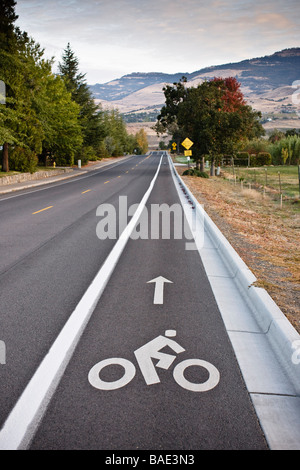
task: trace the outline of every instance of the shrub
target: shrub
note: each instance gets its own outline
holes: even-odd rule
[[[98,152],[97,150],[98,156],[98,158],[105,158],[109,156],[109,154],[106,148],[105,142],[103,141],[101,141],[98,147]]]
[[[238,152],[237,154],[237,158],[246,159],[250,158],[249,157],[249,153],[247,152]]]
[[[257,156],[256,158],[257,166],[271,165],[272,163],[272,157],[270,153],[266,152],[260,152]]]
[[[259,152],[258,155],[251,155],[250,161],[250,165],[253,166],[258,166],[271,165],[272,163],[272,157],[270,153],[266,152]]]
[[[244,166],[245,164],[248,165],[249,159],[250,157],[248,152],[239,152],[236,155],[236,159],[235,157],[234,161],[235,166]]]
[[[10,169],[14,171],[27,172],[33,173],[36,171],[38,163],[38,158],[34,152],[28,149],[23,148],[19,147],[15,147],[10,153],[9,158],[9,163]]]
[[[97,161],[97,156],[95,151],[92,146],[85,146],[87,147],[83,147],[76,155],[74,163],[77,164],[78,164],[78,160],[81,160],[82,165],[84,165],[88,164],[89,161]]]
[[[189,169],[184,171],[183,176],[195,176],[205,178],[209,178],[209,176],[206,172],[202,172],[199,170],[192,168]]]

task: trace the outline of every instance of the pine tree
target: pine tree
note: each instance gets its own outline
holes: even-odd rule
[[[60,74],[64,79],[68,90],[71,94],[73,99],[80,107],[80,121],[82,128],[83,136],[84,140],[83,145],[93,147],[95,151],[98,146],[101,135],[101,117],[99,108],[94,101],[90,90],[85,79],[85,74],[80,73],[79,68],[79,62],[71,48],[70,43],[69,42],[62,56],[62,63],[59,63],[59,70]]]
[[[85,74],[79,73],[79,62],[73,51],[72,52],[70,44],[69,42],[64,52],[62,58],[63,62],[59,64],[59,71],[61,76],[64,77],[68,91],[72,93],[72,99],[77,102],[78,98],[78,92],[81,86],[84,84]]]
[[[9,45],[9,39],[12,39],[14,35],[14,24],[18,17],[15,12],[16,1],[12,0],[0,0],[0,45],[1,49],[7,49]]]

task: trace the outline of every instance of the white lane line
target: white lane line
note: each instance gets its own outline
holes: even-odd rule
[[[153,188],[160,169],[163,157],[161,157],[157,170],[135,213],[108,256],[100,270],[87,290],[35,373],[8,417],[0,433],[0,450],[20,450],[28,448],[51,399],[68,364],[84,330],[126,245],[129,238],[140,217]]]

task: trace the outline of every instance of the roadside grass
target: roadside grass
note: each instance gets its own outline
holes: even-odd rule
[[[6,177],[7,176],[11,176],[19,174],[22,174],[22,172],[18,171],[16,171],[2,172],[2,167],[0,164],[0,178]],[[50,171],[58,169],[53,167],[47,166],[48,167],[43,166],[38,166],[35,171],[35,172],[42,171]]]
[[[174,161],[178,163],[188,164],[188,161],[186,156],[176,156],[178,155],[174,156]],[[190,164],[194,164],[195,163],[193,159],[191,159],[190,162]]]
[[[258,279],[256,285],[264,287],[300,334],[300,202],[299,197],[290,197],[280,206],[278,199],[274,200],[274,194],[270,191],[264,194],[255,189],[250,189],[221,177],[214,177],[207,179],[184,175],[183,179],[200,203],[204,205],[206,211],[249,267]],[[287,185],[294,185],[295,173],[294,169],[288,167],[286,173]],[[273,167],[269,174],[271,183],[272,174],[276,180],[277,167]],[[186,168],[178,166],[177,170],[181,175]]]
[[[253,185],[257,188],[265,189],[265,191],[269,191],[279,195],[282,193],[283,197],[290,198],[297,198],[300,194],[300,188],[298,166],[276,166],[258,167],[254,168],[250,167],[236,167],[230,169],[229,167],[223,167],[222,170],[231,180],[235,178],[238,182],[242,182],[246,185]]]
[[[15,171],[3,172],[0,170],[0,178],[6,177],[7,176],[11,176],[19,174],[20,173]]]

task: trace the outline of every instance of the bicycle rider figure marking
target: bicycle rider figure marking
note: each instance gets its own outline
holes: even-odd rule
[[[184,352],[184,348],[171,338],[176,336],[176,330],[165,330],[165,336],[161,335],[134,351],[136,359],[147,385],[151,385],[161,383],[156,368],[169,369],[177,356],[160,351],[165,347],[168,346],[177,354]],[[177,384],[190,391],[197,392],[204,392],[212,389],[218,385],[220,378],[220,374],[217,368],[209,362],[199,359],[189,359],[183,361],[176,365],[173,371],[173,377]],[[100,390],[114,390],[125,386],[133,379],[136,373],[136,369],[133,363],[126,359],[122,358],[110,358],[101,361],[92,367],[88,375],[89,383],[94,387]],[[193,383],[187,380],[184,376],[184,372],[186,368],[193,366],[198,366],[206,369],[209,375],[208,379],[202,383]],[[100,371],[110,365],[121,365],[124,369],[124,375],[118,380],[111,382],[106,382],[100,378]],[[153,359],[158,359],[158,363],[154,365]]]
[[[176,356],[159,351],[165,347],[168,346],[178,354],[186,350],[175,341],[168,338],[176,335],[176,331],[172,330],[167,330],[164,337],[161,335],[135,351],[134,353],[147,385],[155,384],[161,382],[156,371],[155,366],[166,370],[169,369],[176,358]],[[160,361],[154,366],[152,359],[157,359]]]

